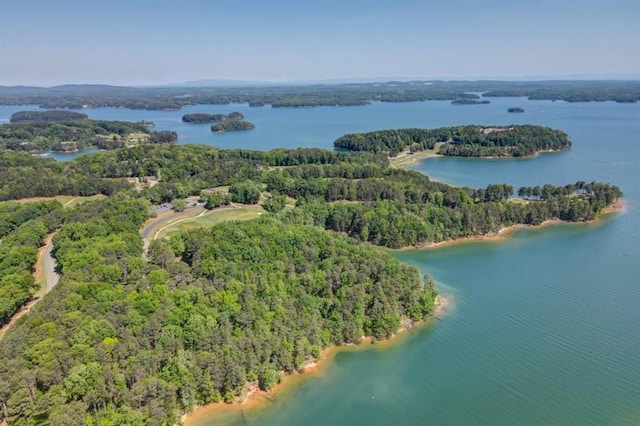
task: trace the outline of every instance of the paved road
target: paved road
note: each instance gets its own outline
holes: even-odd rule
[[[46,288],[45,293],[46,294],[52,290],[58,282],[60,277],[56,270],[57,266],[57,263],[51,254],[54,247],[51,239],[49,239],[48,243],[45,248],[43,259],[43,270],[46,284]]]
[[[144,244],[144,251],[146,252],[150,243],[150,236],[158,230],[169,223],[181,218],[189,218],[194,217],[205,211],[204,207],[198,205],[188,208],[181,212],[174,212],[165,216],[156,219],[146,226],[141,233]]]

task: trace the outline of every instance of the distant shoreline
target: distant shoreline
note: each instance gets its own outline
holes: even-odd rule
[[[419,322],[404,321],[402,326],[390,337],[386,339],[375,341],[370,337],[363,336],[358,344],[332,345],[322,350],[317,360],[306,362],[299,370],[284,376],[281,382],[268,391],[259,390],[257,383],[246,383],[240,397],[232,403],[217,402],[196,406],[192,412],[182,415],[181,424],[187,426],[193,426],[199,421],[225,412],[230,413],[236,410],[255,409],[260,409],[274,402],[276,397],[285,395],[287,391],[296,387],[302,379],[322,373],[338,353],[348,351],[356,351],[372,349],[385,349],[395,344],[403,337],[408,335],[407,331],[425,326],[443,318],[453,305],[453,296],[449,294],[444,295],[438,294],[435,299],[435,307],[429,318]]]

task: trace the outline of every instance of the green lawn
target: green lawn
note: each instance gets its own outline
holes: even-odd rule
[[[265,212],[260,205],[238,205],[239,209],[231,206],[206,212],[199,216],[183,220],[179,220],[159,230],[154,238],[163,238],[168,237],[172,234],[181,231],[204,227],[209,227],[223,222],[234,221],[242,221],[256,218]]]

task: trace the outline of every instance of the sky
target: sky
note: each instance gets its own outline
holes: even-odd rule
[[[579,76],[640,78],[640,0],[576,1],[397,1],[324,1],[86,0],[3,0],[0,4],[0,85],[36,85],[47,86],[70,83],[94,83],[128,85],[152,85],[207,79],[221,79],[283,82],[306,80],[421,78],[458,79]]]

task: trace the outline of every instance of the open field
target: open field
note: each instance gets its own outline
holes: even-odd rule
[[[193,229],[203,227],[209,227],[223,222],[247,220],[254,219],[265,212],[260,205],[241,205],[235,204],[231,206],[204,212],[194,217],[189,217],[185,219],[179,219],[157,230],[154,236],[151,236],[152,239],[169,237],[172,233],[180,231]]]
[[[106,198],[103,194],[97,194],[99,195],[87,196],[71,196],[63,195],[52,197],[37,197],[25,198],[17,200],[7,201],[10,202],[16,202],[21,204],[25,203],[41,201],[56,200],[63,204],[64,208],[70,208],[82,203],[89,201],[101,199]]]

